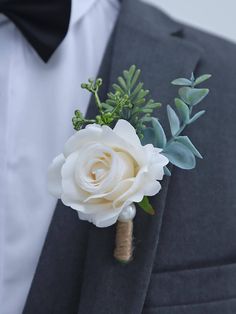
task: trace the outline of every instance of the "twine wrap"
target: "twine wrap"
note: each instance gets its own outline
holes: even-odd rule
[[[114,257],[119,261],[125,263],[129,262],[132,258],[133,248],[133,221],[131,220],[127,222],[118,221],[117,223],[116,234],[116,246],[114,252]]]
[[[123,210],[119,217],[117,222],[116,233],[115,245],[114,256],[118,261],[123,263],[127,263],[132,260],[133,256],[133,219],[135,215],[136,211],[134,204],[131,204]]]

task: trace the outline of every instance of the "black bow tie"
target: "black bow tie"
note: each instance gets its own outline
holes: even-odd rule
[[[44,61],[47,62],[53,53],[64,38],[68,30],[71,8],[71,0],[0,0],[0,12],[7,16],[19,29]]]

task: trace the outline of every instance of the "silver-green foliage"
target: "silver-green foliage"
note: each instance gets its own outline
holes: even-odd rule
[[[200,153],[191,141],[188,136],[183,136],[181,135],[185,128],[201,117],[205,112],[204,110],[198,111],[193,116],[193,111],[196,105],[197,105],[209,94],[209,89],[203,88],[195,88],[200,84],[209,79],[212,75],[203,75],[195,79],[193,73],[190,79],[183,78],[179,78],[173,81],[172,84],[180,87],[178,93],[179,97],[175,99],[175,111],[171,106],[167,105],[167,113],[171,134],[171,138],[167,140],[165,132],[158,119],[154,118],[151,119],[152,126],[148,128],[144,131],[144,135],[143,143],[151,143],[156,146],[163,149],[162,154],[166,156],[172,164],[182,169],[193,169],[196,165],[196,157],[202,158]],[[165,166],[165,175],[171,175],[170,170]]]

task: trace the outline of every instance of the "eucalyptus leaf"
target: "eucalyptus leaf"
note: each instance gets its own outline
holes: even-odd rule
[[[177,98],[175,100],[175,104],[179,114],[181,118],[184,123],[188,123],[189,119],[189,108],[181,99]]]
[[[170,126],[171,132],[171,133],[174,137],[178,131],[180,127],[180,122],[178,117],[175,111],[168,105],[167,106],[167,113]]]
[[[182,169],[190,170],[191,169],[195,168],[196,164],[196,160],[194,155],[190,149],[181,143],[176,142],[172,142],[160,153],[167,157],[172,164]]]
[[[155,132],[153,128],[149,127],[148,127],[144,129],[142,133],[143,135],[142,141],[142,145],[151,144],[155,147],[157,146],[156,141],[157,143],[156,139]]]
[[[151,215],[154,215],[155,213],[155,212],[152,206],[149,201],[148,197],[146,196],[144,196],[141,202],[138,203],[139,206],[147,213]]]
[[[164,148],[167,142],[166,136],[164,130],[161,125],[157,118],[152,118],[152,123],[155,139],[155,144],[157,145],[153,145],[159,148]]]
[[[190,124],[194,122],[202,116],[205,112],[205,110],[203,110],[198,112],[189,120],[189,124]]]
[[[190,149],[195,156],[202,159],[203,158],[199,151],[196,148],[191,141],[188,136],[180,136],[176,138],[176,141],[183,144]]]
[[[171,83],[171,84],[179,86],[191,86],[192,84],[191,80],[189,80],[185,78],[180,78],[173,80]]]
[[[165,166],[164,169],[164,174],[167,176],[171,176],[171,173],[167,166]]]
[[[187,104],[191,106],[197,105],[200,102],[208,95],[209,91],[209,89],[196,89],[189,87],[183,87],[179,89],[179,95],[182,100]]]
[[[210,78],[211,78],[212,75],[208,74],[204,74],[206,75],[203,75],[199,77],[195,80],[194,86],[196,86],[202,83]]]

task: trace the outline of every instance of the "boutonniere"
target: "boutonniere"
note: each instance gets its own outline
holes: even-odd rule
[[[143,210],[150,215],[154,215],[155,211],[148,199],[161,191],[161,181],[164,175],[172,175],[167,165],[170,163],[182,169],[193,169],[196,164],[196,157],[203,158],[188,136],[182,134],[185,128],[200,118],[205,111],[196,111],[196,107],[208,94],[210,90],[196,87],[201,83],[209,79],[211,75],[204,75],[195,79],[193,74],[190,79],[181,78],[174,80],[171,84],[179,86],[178,97],[174,100],[175,108],[167,105],[167,113],[172,137],[168,139],[155,111],[162,105],[150,98],[150,92],[143,87],[143,83],[139,81],[141,71],[133,65],[119,77],[117,83],[113,85],[113,91],[109,92],[106,100],[101,101],[99,97],[99,89],[102,84],[102,79],[90,80],[81,87],[92,93],[100,114],[92,119],[86,119],[78,109],[72,120],[76,132],[65,144],[63,153],[56,157],[49,168],[48,179],[50,193],[61,199],[63,203],[77,211],[80,219],[88,221],[101,228],[110,226],[117,223],[114,256],[117,260],[126,263],[132,259],[133,249],[133,220],[137,210]]]

